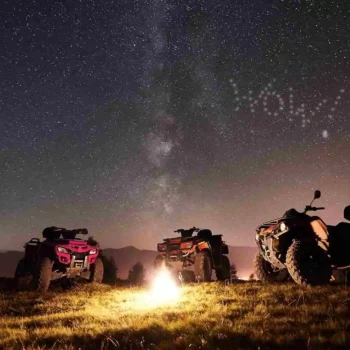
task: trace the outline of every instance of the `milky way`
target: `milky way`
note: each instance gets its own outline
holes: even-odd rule
[[[319,188],[324,193],[319,203],[327,207],[323,217],[329,224],[342,220],[342,210],[350,201],[350,123],[349,118],[350,6],[347,1],[198,1],[56,1],[48,3],[44,1],[13,0],[1,2],[0,107],[0,127],[1,191],[0,210],[1,234],[0,249],[20,249],[28,237],[38,236],[45,226],[87,227],[103,246],[116,247],[127,245],[154,249],[157,242],[180,227],[208,227],[224,236],[231,245],[254,245],[254,228],[263,221],[277,217],[291,206],[300,209],[308,203],[314,189]]]

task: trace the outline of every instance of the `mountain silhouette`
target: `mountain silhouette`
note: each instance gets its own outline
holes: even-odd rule
[[[103,249],[103,254],[108,258],[113,258],[119,270],[118,276],[123,279],[127,278],[129,269],[136,263],[139,262],[143,264],[146,270],[146,276],[151,276],[153,269],[153,261],[158,254],[157,251],[139,249],[131,246],[120,248],[109,248]],[[253,271],[253,260],[255,255],[258,250],[254,247],[239,247],[229,246],[229,256],[231,263],[235,264],[238,272],[238,276],[242,278],[247,278]],[[8,251],[4,252],[0,252],[0,277],[13,277],[18,261],[23,257],[24,253],[17,251]]]

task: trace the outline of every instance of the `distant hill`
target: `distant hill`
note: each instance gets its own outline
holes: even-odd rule
[[[0,252],[0,277],[13,277],[15,272],[16,267],[19,260],[23,257],[24,253],[23,252],[13,251],[3,251],[5,252]]]
[[[244,278],[248,278],[250,274],[254,273],[253,264],[254,259],[257,252],[258,252],[258,248],[256,247],[239,247],[229,246],[229,255],[231,263],[234,262],[237,268],[238,274],[239,277]]]
[[[129,269],[137,262],[141,262],[149,273],[151,273],[153,266],[153,262],[158,253],[156,251],[148,250],[141,250],[132,246],[129,246],[117,249],[109,248],[103,250],[104,255],[109,258],[113,257],[119,269],[119,277],[123,279],[127,278]],[[230,261],[235,263],[237,268],[239,277],[248,277],[253,271],[253,262],[254,256],[258,249],[254,247],[237,247],[229,246],[230,255],[229,253]],[[13,251],[8,251],[4,252],[0,252],[0,277],[13,277],[17,263],[23,256],[23,252]]]
[[[104,255],[107,257],[113,257],[118,267],[120,278],[127,278],[128,272],[132,265],[139,261],[142,263],[148,272],[153,271],[153,261],[158,254],[156,251],[148,250],[140,250],[134,247],[126,247],[119,249],[104,249]],[[239,277],[248,277],[253,271],[253,259],[258,250],[254,247],[237,247],[229,246],[229,256],[231,263],[234,262],[237,268]]]

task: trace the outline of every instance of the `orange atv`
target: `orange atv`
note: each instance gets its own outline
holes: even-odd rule
[[[159,243],[157,247],[159,254],[156,258],[154,263],[156,268],[160,268],[161,266],[165,266],[177,274],[182,282],[192,282],[194,281],[207,282],[211,281],[212,270],[215,270],[217,280],[222,281],[227,280],[231,281],[230,262],[227,255],[229,252],[228,247],[222,239],[222,235],[213,235],[210,229],[199,229],[194,227],[187,230],[183,229],[179,229],[173,232],[181,234],[181,237],[171,238],[164,239],[164,243]],[[196,231],[197,235],[193,236]]]
[[[321,192],[317,190],[310,205],[306,206],[304,212],[300,213],[294,209],[288,210],[283,217],[263,223],[257,229],[256,242],[260,250],[255,259],[255,273],[261,281],[266,283],[286,281],[290,277],[297,283],[303,285],[318,285],[330,283],[332,275],[340,273],[350,267],[350,224],[342,222],[335,226],[326,225],[320,217],[307,215],[306,212],[322,210],[326,208],[312,206],[313,201],[321,197]],[[350,206],[344,209],[344,218],[350,221]]]

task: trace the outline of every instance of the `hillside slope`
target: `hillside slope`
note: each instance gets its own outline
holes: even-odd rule
[[[19,260],[24,256],[24,252],[14,251],[7,251],[3,252],[0,252],[0,277],[13,277],[15,272],[16,267]]]

